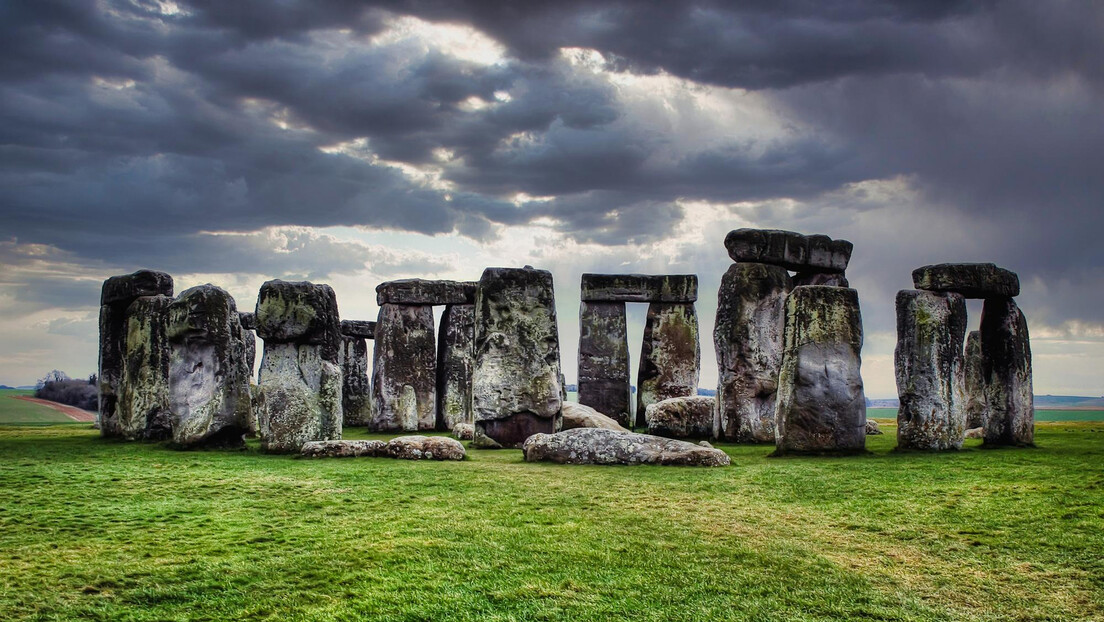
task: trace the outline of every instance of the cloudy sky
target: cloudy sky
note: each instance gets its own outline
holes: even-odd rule
[[[703,387],[717,382],[711,335],[720,276],[730,263],[722,243],[727,230],[744,226],[782,228],[849,239],[856,244],[848,278],[860,294],[866,333],[863,373],[870,397],[893,397],[894,293],[910,286],[913,267],[947,261],[993,261],[1021,275],[1021,304],[1031,324],[1036,393],[1104,395],[1104,35],[1104,2],[804,1],[674,3],[279,0],[34,0],[0,6],[0,384],[30,384],[55,367],[79,377],[96,371],[97,298],[103,278],[145,267],[172,272],[178,290],[208,281],[225,287],[249,310],[264,279],[309,279],[333,284],[345,319],[374,319],[376,283],[407,277],[477,279],[485,266],[531,264],[554,273],[566,375],[575,381],[579,282],[581,272],[697,273],[701,284]],[[639,350],[643,306],[630,310],[632,346]]]

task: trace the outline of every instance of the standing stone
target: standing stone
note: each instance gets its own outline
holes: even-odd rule
[[[722,278],[718,294],[718,308],[714,333],[714,342],[719,369],[717,437],[732,441],[750,443],[773,443],[775,439],[775,411],[779,372],[781,367],[786,297],[791,288],[789,275],[783,267],[754,263],[736,263],[731,266]]]
[[[432,307],[427,305],[405,305],[385,303],[380,306],[374,343],[372,387],[373,395],[373,412],[369,427],[377,431],[402,431],[433,430],[436,426],[436,348]]]
[[[1031,354],[1027,321],[1012,298],[989,298],[984,302],[980,330],[983,380],[985,384],[986,408],[986,420],[984,426],[984,446],[1033,446],[1034,422],[1033,387]]]
[[[209,284],[191,288],[181,293],[168,307],[168,336],[171,354],[169,365],[169,396],[173,442],[181,447],[214,446],[241,447],[245,433],[249,433],[252,414],[249,382],[251,369],[245,366],[243,331],[233,298],[224,289]]]
[[[942,293],[902,289],[896,298],[897,343],[895,353],[895,373],[900,403],[897,418],[897,446],[902,449],[929,450],[961,449],[965,430],[963,362],[963,340],[966,332],[967,314],[965,299],[957,293]]]
[[[578,403],[588,406],[613,419],[622,426],[630,426],[630,375],[625,302],[589,302],[583,301],[580,305],[580,334],[578,366]]]
[[[674,397],[696,396],[700,369],[700,353],[697,318],[693,303],[650,303],[647,313],[637,383],[636,427],[646,427],[646,406],[659,401]]]
[[[475,313],[475,365],[473,375],[473,405],[475,422],[474,447],[519,447],[531,434],[556,432],[560,426],[563,390],[552,273],[527,266],[523,268],[486,268],[479,282]]]
[[[351,336],[343,333],[342,338],[343,381],[342,397],[343,409],[343,426],[365,426],[370,422],[372,411],[372,400],[370,384],[368,376],[368,353],[366,341],[363,337]]]
[[[776,453],[853,453],[865,448],[866,408],[860,369],[863,335],[857,292],[853,289],[822,286],[802,286],[795,289],[787,296],[782,367],[780,372],[776,420]]]
[[[986,407],[985,384],[983,376],[983,368],[980,331],[972,331],[967,335],[964,358],[964,381],[966,430],[984,427],[986,418]]]
[[[259,428],[262,450],[275,453],[299,452],[305,442],[316,440],[337,440],[341,438],[343,417],[343,397],[342,346],[339,316],[335,294],[329,285],[275,280],[264,283],[260,289],[256,310],[257,332],[265,340],[257,395]]]
[[[472,377],[474,362],[474,305],[447,305],[442,313],[439,330],[437,361],[437,430],[452,430],[457,423],[473,423],[472,402]]]
[[[170,350],[167,334],[168,322],[168,308],[172,301],[170,296],[139,297],[127,307],[124,364],[117,409],[116,423],[118,435],[126,440],[165,440],[171,437],[171,425],[168,381]]]

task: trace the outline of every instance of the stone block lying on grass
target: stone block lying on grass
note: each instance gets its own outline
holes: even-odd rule
[[[337,458],[352,457],[374,457],[383,455],[388,443],[378,440],[331,440],[329,441],[311,441],[304,443],[300,452],[303,457],[316,458],[333,457]]]
[[[880,435],[884,434],[880,429],[879,425],[876,421],[871,419],[867,419],[865,424],[866,428],[866,435]]]
[[[463,460],[466,454],[464,448],[457,440],[445,437],[404,436],[395,438],[388,442],[377,440],[346,440],[312,441],[303,444],[300,454],[304,457],[314,458],[373,457],[386,457],[411,460]]]
[[[564,402],[562,413],[562,430],[582,428],[599,428],[625,432],[630,432],[612,418],[607,416],[588,406],[572,402]]]
[[[470,423],[458,423],[453,426],[452,431],[455,438],[462,440],[472,440],[474,436],[474,424]]]
[[[621,432],[597,428],[580,428],[552,434],[536,434],[529,437],[522,447],[526,462],[547,461],[563,464],[630,465],[643,464],[685,466],[727,466],[731,463],[728,455],[719,450],[681,441],[643,434]]]
[[[671,438],[713,438],[715,430],[716,398],[707,396],[684,397],[670,398],[648,405],[646,409],[646,420],[649,434]]]

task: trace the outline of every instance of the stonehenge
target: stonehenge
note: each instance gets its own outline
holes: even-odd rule
[[[649,464],[675,466],[729,466],[730,458],[721,450],[683,441],[642,434],[598,428],[578,428],[555,433],[540,433],[530,436],[522,447],[525,462],[547,461],[562,464],[629,465]]]
[[[441,317],[438,335],[437,366],[436,370],[437,430],[452,430],[456,425],[473,422],[472,405],[472,380],[474,352],[475,310],[474,304],[450,304],[445,306]]]
[[[167,336],[168,326],[168,308],[172,301],[170,296],[159,295],[138,297],[126,309],[125,345],[123,349],[123,366],[116,407],[117,415],[114,420],[114,435],[127,440],[163,440],[171,437],[169,393],[169,370],[170,348]]]
[[[375,322],[368,321],[342,320],[340,324],[341,337],[343,381],[342,396],[343,426],[366,426],[371,419],[372,405],[372,397],[368,373],[367,339],[374,339]]]

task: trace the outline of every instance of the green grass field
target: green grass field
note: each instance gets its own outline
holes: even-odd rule
[[[669,620],[1071,620],[1104,618],[1104,424],[1040,424],[1036,449],[978,450],[971,439],[966,451],[937,455],[893,453],[894,431],[870,439],[871,455],[847,458],[767,458],[770,447],[721,445],[734,459],[729,468],[587,467],[524,463],[518,450],[471,452],[461,463],[421,463],[374,459],[311,461],[256,452],[177,452],[159,446],[102,441],[88,426],[0,427],[0,619],[9,620]]]
[[[1037,409],[1035,413],[1035,421],[1044,422],[1087,421],[1104,421],[1104,410],[1080,410],[1058,409]],[[874,419],[895,421],[897,416],[897,408],[867,408],[867,416]]]
[[[13,398],[20,395],[31,396],[35,392],[31,390],[5,389],[0,391],[0,425],[37,425],[74,424],[88,426],[87,422],[83,424],[75,422],[64,414],[42,405]]]

